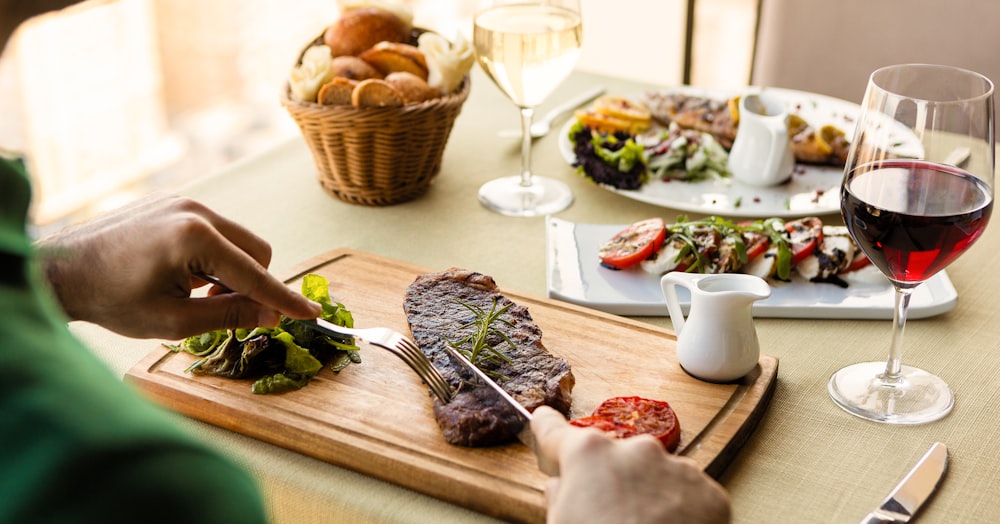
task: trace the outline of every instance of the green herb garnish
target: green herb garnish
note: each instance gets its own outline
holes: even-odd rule
[[[469,310],[476,318],[472,321],[462,326],[457,330],[463,330],[470,327],[476,327],[473,332],[455,341],[446,341],[450,346],[464,355],[475,365],[488,374],[496,376],[494,372],[483,368],[483,364],[490,362],[513,361],[496,347],[490,345],[487,340],[492,335],[499,337],[513,348],[515,345],[508,335],[497,329],[495,324],[499,322],[512,327],[510,322],[500,317],[514,304],[510,303],[505,306],[498,308],[497,300],[495,296],[488,311],[478,306],[460,301],[456,302]],[[468,344],[468,349],[464,348]]]
[[[711,261],[699,247],[697,239],[709,230],[713,231],[734,247],[740,265],[748,262],[746,247],[742,233],[747,232],[756,232],[767,236],[776,253],[775,275],[782,280],[790,279],[792,252],[784,221],[778,218],[771,218],[748,223],[736,224],[728,220],[714,216],[701,220],[690,221],[684,216],[679,216],[676,223],[667,226],[667,242],[679,240],[684,244],[674,261],[679,261],[690,255],[695,257],[695,261],[687,268],[687,272],[702,272],[709,269]]]

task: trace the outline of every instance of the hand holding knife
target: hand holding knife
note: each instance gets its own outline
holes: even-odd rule
[[[471,372],[485,385],[490,388],[518,413],[525,423],[518,434],[518,439],[532,450],[537,456],[539,468],[543,473],[556,477],[559,473],[558,465],[541,454],[537,450],[531,428],[532,414],[508,393],[460,352],[446,344],[447,351],[464,367]]]

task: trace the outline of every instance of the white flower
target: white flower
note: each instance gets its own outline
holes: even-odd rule
[[[452,93],[474,64],[475,58],[472,48],[466,40],[459,34],[453,46],[446,39],[437,33],[425,32],[418,38],[418,48],[424,54],[428,67],[428,85],[439,90],[443,94]]]
[[[289,79],[291,94],[294,100],[302,102],[316,102],[317,94],[321,87],[333,78],[331,49],[325,45],[314,45],[305,51],[301,63],[292,69]]]

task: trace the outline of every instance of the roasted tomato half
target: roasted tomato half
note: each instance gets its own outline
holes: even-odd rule
[[[616,269],[624,269],[635,265],[649,257],[661,247],[666,237],[666,231],[665,222],[660,218],[650,218],[632,224],[617,234],[600,248],[598,253],[603,265]]]
[[[791,265],[794,266],[811,254],[822,241],[822,231],[823,225],[821,220],[816,217],[807,217],[787,222],[784,227],[788,233],[791,255]]]
[[[614,397],[603,402],[590,416],[570,421],[571,424],[582,427],[594,427],[610,433],[619,438],[625,438],[641,434],[650,434],[659,440],[668,451],[674,451],[679,444],[681,431],[676,415],[667,402],[647,399],[635,396],[628,397]]]

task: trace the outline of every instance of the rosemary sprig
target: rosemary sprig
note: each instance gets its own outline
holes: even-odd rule
[[[482,367],[485,362],[512,361],[512,359],[500,351],[498,347],[491,346],[487,341],[490,335],[497,335],[513,348],[515,344],[506,334],[496,328],[495,322],[500,322],[509,326],[513,326],[510,322],[500,318],[514,303],[510,303],[505,306],[498,308],[497,299],[495,296],[489,311],[475,305],[460,301],[455,301],[470,311],[475,316],[474,320],[458,328],[458,330],[463,330],[469,327],[476,327],[473,332],[457,340],[447,342],[450,346],[464,355],[475,365],[489,374],[496,374]],[[462,348],[466,345],[469,345],[469,349]]]

